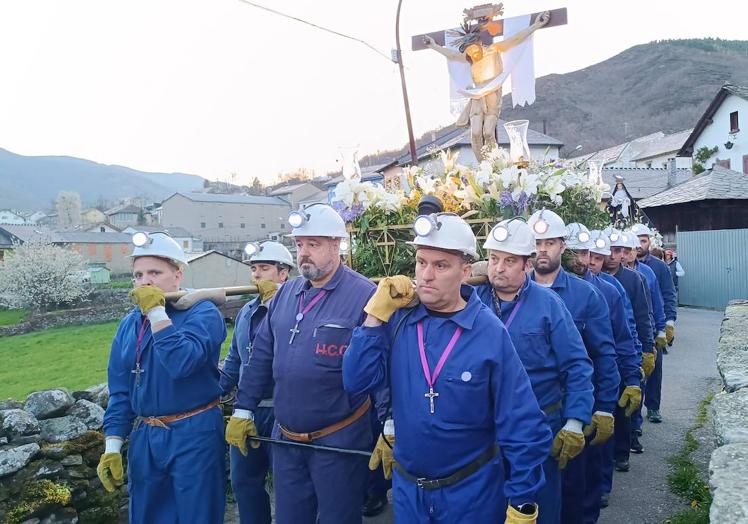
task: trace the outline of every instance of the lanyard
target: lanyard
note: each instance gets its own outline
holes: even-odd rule
[[[458,326],[449,342],[443,352],[432,375],[430,371],[425,352],[423,333],[423,321],[418,321],[417,327],[418,342],[421,362],[424,374],[429,390],[424,396],[428,398],[430,402],[430,413],[434,414],[434,400],[439,394],[434,392],[433,388],[447,359],[461,335],[464,329]]]
[[[130,372],[136,375],[135,382],[136,387],[140,386],[141,375],[145,370],[141,366],[141,346],[145,333],[145,331],[149,324],[147,317],[143,319],[143,321],[139,333],[136,346],[136,359],[135,368]]]
[[[515,305],[509,317],[505,323],[504,321],[504,325],[507,330],[509,329],[517,313],[518,313],[524,302],[524,295]],[[494,291],[493,296],[494,304],[497,311],[497,315],[501,318],[501,302]]]
[[[312,299],[308,305],[304,306],[304,293],[302,292],[300,296],[298,312],[296,316],[296,321],[301,321],[306,313],[307,313],[327,294],[327,290],[323,289]]]

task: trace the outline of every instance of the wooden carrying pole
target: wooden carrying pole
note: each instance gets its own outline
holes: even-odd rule
[[[249,285],[247,286],[238,286],[219,288],[208,288],[194,291],[208,291],[210,290],[223,291],[226,296],[237,296],[249,294],[258,294],[258,287],[254,285]],[[165,293],[166,301],[175,301],[189,293],[186,291],[178,291],[174,292]],[[467,284],[474,285],[478,285],[486,282],[488,277],[482,276],[476,277],[469,277],[466,281]],[[372,282],[377,283],[383,278],[381,276],[376,278],[371,278]]]

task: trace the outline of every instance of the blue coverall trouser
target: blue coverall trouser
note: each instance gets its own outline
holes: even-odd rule
[[[347,455],[335,452],[311,450],[275,444],[273,449],[272,458],[275,498],[276,524],[360,524],[362,520],[362,508],[368,475],[368,460],[364,456]],[[372,436],[370,417],[363,416],[349,426],[323,438],[313,441],[312,444],[369,451]],[[275,439],[286,440],[277,424],[272,434]]]
[[[588,477],[588,460],[596,461],[599,465],[599,453],[596,446],[589,446],[590,438],[586,438],[585,446],[582,452],[568,463],[562,474],[561,522],[565,524],[584,524],[585,500],[592,500],[596,496],[599,504],[600,490],[600,477],[599,472]]]
[[[537,493],[538,515],[537,524],[556,524],[560,522],[561,514],[562,478],[562,473],[559,468],[557,459],[549,456],[543,464],[543,468],[545,479],[545,483]],[[546,416],[546,421],[549,425],[554,436],[559,432],[563,425],[563,421],[560,410]]]
[[[503,492],[503,460],[499,454],[490,463],[486,464],[473,474],[458,483],[441,489],[429,490],[420,488],[414,483],[404,478],[393,468],[393,498],[395,522],[399,524],[439,524],[504,522],[506,502]]]
[[[225,447],[223,417],[218,407],[170,424],[168,429],[142,424],[130,434],[128,453],[128,479],[130,522],[134,524],[170,524],[194,522],[223,522],[225,507]]]
[[[631,427],[631,418],[625,415],[625,409],[617,406],[614,415],[614,436],[610,439],[602,446],[604,454],[601,471],[601,494],[609,494],[612,490],[613,474],[615,461],[628,461],[630,457]]]
[[[235,445],[230,447],[230,474],[233,493],[238,505],[240,520],[240,524],[271,524],[271,516],[270,500],[266,487],[266,478],[270,466],[271,450],[272,444],[263,443],[256,449],[249,447],[246,458]],[[254,413],[257,430],[260,436],[270,437],[272,433],[274,422],[273,408],[258,408]]]
[[[663,372],[663,351],[657,350],[656,366],[653,372],[647,380],[644,395],[644,404],[648,410],[659,410],[661,399]]]

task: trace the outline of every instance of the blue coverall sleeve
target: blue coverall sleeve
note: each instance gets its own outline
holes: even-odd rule
[[[131,406],[129,387],[129,381],[131,376],[131,369],[122,362],[122,349],[123,339],[122,332],[124,321],[120,325],[112,343],[108,366],[108,377],[109,399],[103,422],[105,436],[116,436],[126,440],[130,434],[135,416]]]
[[[559,301],[559,307],[552,310],[550,321],[550,330],[551,346],[556,354],[564,392],[563,407],[563,415],[565,419],[574,418],[588,425],[591,421],[594,393],[592,381],[593,367],[581,337],[567,308]]]
[[[186,378],[207,365],[217,366],[220,354],[220,346],[227,336],[226,327],[220,312],[212,303],[205,301],[194,305],[187,319],[177,328],[171,325],[153,334],[154,349],[161,363],[173,379]]]
[[[638,358],[634,340],[628,325],[624,304],[619,294],[615,293],[612,306],[610,309],[610,318],[614,336],[617,362],[621,380],[625,386],[638,386],[640,383],[640,358]]]
[[[232,389],[238,385],[240,373],[241,359],[239,354],[237,337],[238,335],[236,327],[235,328],[227,357],[224,361],[222,371],[220,378],[220,386],[224,395],[229,393]]]
[[[634,285],[635,292],[631,299],[632,305],[635,313],[638,337],[642,345],[642,352],[651,354],[654,350],[654,328],[650,314],[650,304],[648,298],[648,292],[646,283],[643,277],[639,277],[635,286]]]
[[[377,392],[386,387],[387,362],[390,346],[387,324],[374,327],[358,327],[354,329],[348,348],[344,354],[342,368],[344,389],[349,393],[355,395],[367,393],[372,394]]]
[[[661,331],[665,329],[666,323],[666,319],[662,293],[657,282],[655,280],[655,285],[650,286],[652,301],[653,312],[657,331]]]
[[[656,264],[653,268],[657,277],[660,289],[662,294],[664,305],[664,313],[667,320],[677,320],[677,295],[671,274],[664,262],[660,264]]]
[[[536,502],[536,494],[545,482],[542,466],[550,454],[552,439],[552,433],[538,404],[525,369],[515,350],[508,333],[502,328],[500,346],[503,354],[499,365],[494,366],[491,379],[495,416],[496,437],[504,458],[508,464],[504,489],[506,498],[513,504]]]
[[[632,305],[628,296],[623,289],[623,291],[619,290],[619,294],[621,297],[624,308],[629,329],[634,342],[635,349],[638,357],[638,367],[641,362],[642,345],[637,335],[637,326]]]
[[[594,369],[595,402],[593,410],[612,413],[618,399],[618,393],[620,382],[620,377],[616,362],[616,355],[609,315],[609,309],[605,300],[596,289],[591,296],[587,306],[588,308],[584,330],[584,339],[592,360]]]
[[[252,348],[251,363],[241,376],[238,386],[235,408],[244,409],[254,411],[268,390],[272,386],[273,378],[274,338],[271,319],[275,308],[278,292],[268,303],[268,312],[260,323],[257,332],[252,341]]]

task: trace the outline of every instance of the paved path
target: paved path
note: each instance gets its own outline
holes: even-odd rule
[[[719,389],[719,381],[715,361],[716,348],[723,312],[680,308],[675,343],[664,361],[663,392],[661,410],[664,420],[662,424],[651,424],[645,420],[643,428],[644,434],[641,440],[645,450],[643,454],[631,456],[631,470],[627,473],[615,473],[614,488],[610,498],[610,506],[602,511],[599,524],[634,523],[638,524],[659,523],[672,514],[687,508],[686,504],[668,490],[666,478],[669,472],[667,458],[681,449],[686,431],[693,426],[698,404],[708,393]],[[694,458],[705,468],[713,445],[708,424],[698,437],[702,445]],[[390,505],[383,514],[375,518],[364,519],[365,524],[388,524],[394,521]]]

